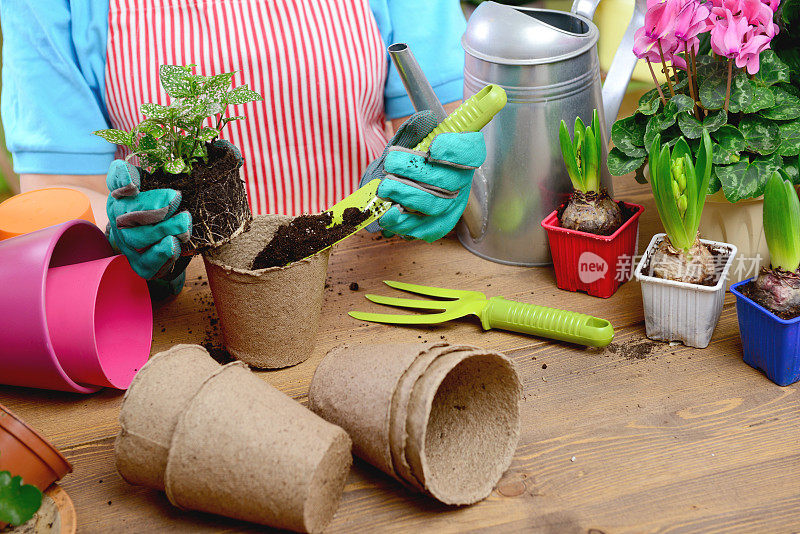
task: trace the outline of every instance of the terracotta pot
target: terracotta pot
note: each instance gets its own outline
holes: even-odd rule
[[[285,266],[254,270],[249,269],[255,257],[271,239],[278,227],[289,222],[292,217],[277,215],[267,215],[254,218],[248,231],[235,238],[229,243],[204,254],[205,266],[218,315],[226,349],[236,358],[256,368],[282,368],[303,362],[312,354],[323,301],[329,254],[328,250]]]
[[[37,432],[31,428],[6,408],[0,404],[0,471],[10,471],[13,476],[21,476],[24,484],[31,484],[43,491],[53,483],[72,471],[72,467],[65,457]]]

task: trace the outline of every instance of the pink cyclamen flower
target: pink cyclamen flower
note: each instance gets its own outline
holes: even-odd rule
[[[765,4],[769,6],[773,12],[773,13],[777,12],[780,5],[780,0],[762,0]]]
[[[769,31],[773,25],[774,12],[772,10],[771,6],[759,0],[713,0],[710,19],[712,27],[716,25],[715,19],[726,19],[728,12],[736,18],[740,17],[744,17],[748,23],[754,26],[762,25]]]
[[[675,17],[680,0],[648,0],[644,23],[642,27],[635,33],[633,51],[640,58],[650,56],[651,50],[656,49],[657,60],[654,55],[651,61],[661,62],[657,47],[659,39],[666,57],[668,48],[677,48],[677,43],[673,44],[674,36]]]
[[[678,0],[678,4],[677,15],[675,19],[674,34],[677,40],[685,42],[692,40],[698,35],[709,29],[707,22],[711,12],[709,8],[702,4],[697,0]]]
[[[636,56],[641,59],[646,59],[653,63],[662,63],[661,51],[663,51],[665,61],[671,61],[677,68],[686,69],[686,63],[683,57],[676,54],[681,51],[685,44],[679,42],[672,36],[668,36],[661,39],[661,50],[659,50],[658,39],[651,39],[646,36],[645,32],[645,28],[641,28],[635,33],[633,51]]]
[[[741,16],[736,17],[728,10],[725,15],[725,19],[718,19],[711,31],[711,46],[714,52],[722,57],[733,58],[740,54],[743,46],[747,32],[752,29],[747,19]]]
[[[752,75],[757,73],[760,68],[759,58],[762,51],[769,47],[771,39],[767,35],[761,34],[759,35],[755,33],[755,30],[751,30],[745,38],[745,42],[735,60],[736,66],[740,68],[746,67],[748,73]]]

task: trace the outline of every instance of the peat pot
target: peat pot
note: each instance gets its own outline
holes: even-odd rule
[[[255,216],[248,231],[239,235],[223,246],[208,251],[203,257],[226,348],[234,357],[256,368],[282,368],[303,362],[312,354],[322,306],[329,254],[328,250],[285,266],[254,270],[249,269],[255,257],[271,239],[278,227],[291,221],[291,217],[279,215]]]

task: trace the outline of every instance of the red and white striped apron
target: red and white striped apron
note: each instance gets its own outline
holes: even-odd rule
[[[244,83],[264,95],[264,101],[229,108],[228,115],[245,115],[248,119],[229,124],[221,136],[241,148],[245,161],[243,169],[251,209],[255,214],[276,213],[295,215],[322,211],[354,190],[365,166],[381,153],[386,142],[384,130],[383,93],[386,70],[385,48],[367,0],[110,0],[109,25],[106,70],[106,101],[112,127],[129,130],[144,119],[138,108],[143,102],[168,103],[168,97],[158,82],[158,67],[162,64],[196,64],[198,73],[207,75],[237,70],[235,85]]]

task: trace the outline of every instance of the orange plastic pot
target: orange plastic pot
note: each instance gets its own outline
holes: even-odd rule
[[[87,195],[77,190],[66,188],[46,188],[16,195],[0,203],[0,240],[23,235],[44,228],[76,219],[82,219],[95,224],[90,201]]]
[[[21,476],[24,484],[31,484],[43,491],[53,483],[72,471],[72,467],[65,457],[43,437],[6,408],[0,404],[0,471],[8,471],[14,476]]]

